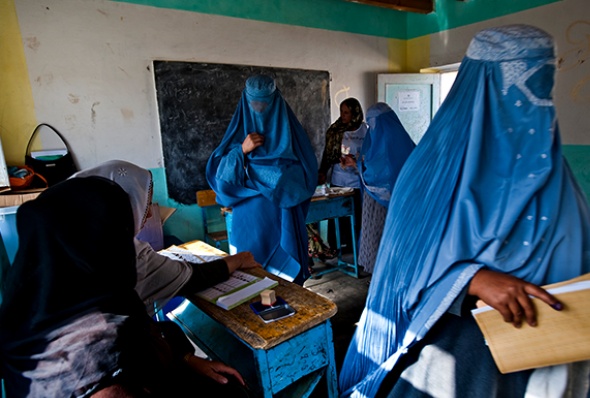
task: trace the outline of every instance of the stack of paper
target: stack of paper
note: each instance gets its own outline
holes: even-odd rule
[[[263,290],[270,289],[278,285],[278,282],[267,277],[264,278],[233,293],[227,294],[217,299],[216,304],[222,308],[228,310],[233,308],[259,295]]]
[[[227,280],[207,289],[198,292],[196,295],[227,310],[231,309],[255,297],[265,290],[270,289],[278,285],[278,282],[267,277],[262,278],[240,271],[234,271]],[[190,250],[173,245],[165,249],[159,251],[159,253],[175,260],[197,263],[201,263],[213,261],[225,257],[217,253],[226,254],[198,241],[190,243]]]
[[[537,316],[537,327],[530,327],[525,321],[520,328],[516,328],[510,323],[505,322],[499,312],[488,306],[482,307],[471,311],[483,334],[498,368],[501,373],[508,373],[517,371],[590,359],[590,280],[582,281],[578,280],[547,290],[563,303],[564,309],[558,312],[537,298],[533,298]]]

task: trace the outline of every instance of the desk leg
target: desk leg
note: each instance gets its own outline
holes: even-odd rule
[[[328,269],[313,275],[312,277],[318,277],[324,274],[335,271],[340,271],[356,278],[360,277],[359,276],[357,254],[357,239],[355,229],[355,214],[348,216],[350,220],[353,259],[351,263],[344,261],[342,257],[342,250],[341,243],[339,218],[334,218],[336,239],[336,248],[338,255],[338,264],[336,268]]]
[[[325,328],[326,332],[326,339],[329,343],[328,347],[329,353],[330,362],[326,368],[326,372],[325,376],[326,380],[328,397],[330,398],[334,397],[334,398],[338,397],[338,392],[337,371],[336,367],[335,354],[333,342],[333,335],[331,323],[329,319],[326,322],[327,327]]]
[[[349,263],[341,260],[341,252],[339,255],[339,266],[341,267],[341,271],[356,278],[359,277],[357,257],[357,239],[355,229],[355,218],[354,214],[348,217],[350,218],[351,231],[353,262]]]

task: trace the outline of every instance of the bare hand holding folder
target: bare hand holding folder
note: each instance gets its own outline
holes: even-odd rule
[[[584,276],[560,283],[544,286],[547,291],[555,296],[563,303],[564,307],[562,311],[556,311],[546,304],[535,298],[533,300],[537,315],[537,327],[532,327],[524,323],[520,328],[516,328],[510,323],[505,322],[499,312],[481,302],[472,313],[485,338],[494,359],[501,373],[508,373],[528,369],[586,360],[590,359],[590,273]]]

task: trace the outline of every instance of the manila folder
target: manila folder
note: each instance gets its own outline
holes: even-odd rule
[[[497,366],[502,374],[523,370],[579,361],[590,359],[590,280],[584,280],[585,276],[576,279],[570,283],[560,283],[544,287],[562,302],[565,308],[558,312],[537,298],[533,298],[537,316],[537,326],[532,327],[524,322],[520,328],[516,328],[510,323],[505,322],[499,312],[491,307],[486,306],[472,310],[474,317],[482,332]]]

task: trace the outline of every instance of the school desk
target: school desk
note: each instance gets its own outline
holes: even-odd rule
[[[259,296],[228,311],[196,296],[191,297],[169,315],[206,354],[237,369],[245,379],[251,390],[258,396],[266,398],[275,397],[308,397],[323,379],[329,398],[338,397],[334,347],[330,318],[338,311],[335,303],[299,285],[288,282],[259,268],[246,271],[260,277],[266,276],[278,281],[279,285],[274,288],[277,296],[282,298],[297,311],[293,316],[265,324],[250,308],[249,303],[261,300]],[[180,246],[195,253],[227,255],[223,252],[201,241],[196,241]]]
[[[336,271],[340,271],[356,278],[359,278],[359,273],[357,259],[357,249],[355,227],[354,196],[354,192],[346,192],[312,198],[306,219],[307,224],[319,222],[325,221],[333,219],[335,223],[336,239],[337,263],[332,267],[328,267],[313,274],[311,278],[316,278],[324,274]],[[348,217],[350,221],[353,260],[350,263],[344,260],[342,255],[339,222],[339,218]],[[231,208],[223,207],[223,214],[225,219],[229,242],[231,243],[232,215]],[[230,254],[236,254],[232,250],[230,244]]]
[[[313,274],[312,277],[316,278],[324,274],[335,271],[341,271],[358,279],[359,275],[357,260],[357,251],[355,227],[354,198],[354,192],[346,192],[338,194],[331,194],[327,196],[314,197],[311,202],[306,221],[307,224],[333,219],[335,223],[336,239],[336,248],[338,256],[337,264],[333,267],[328,267]],[[339,219],[347,216],[350,220],[353,262],[351,263],[344,261],[342,255],[340,235]]]

